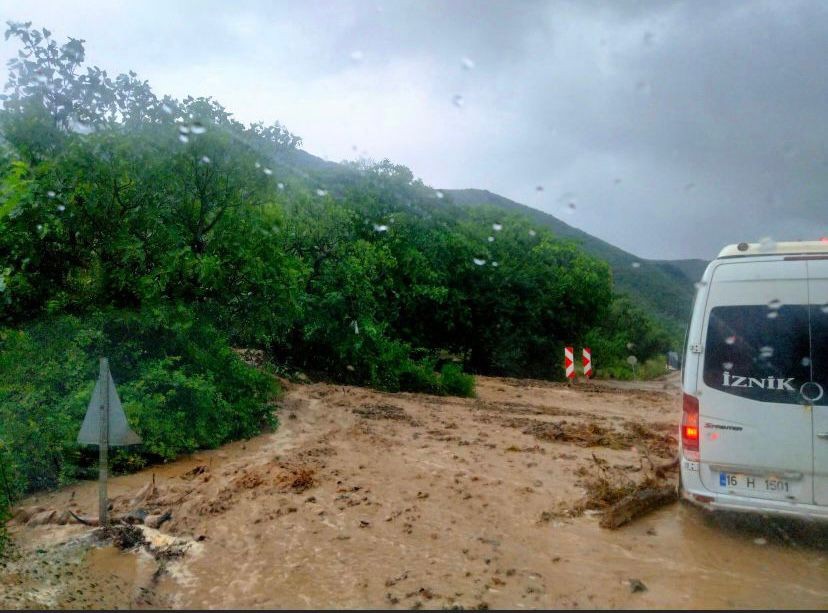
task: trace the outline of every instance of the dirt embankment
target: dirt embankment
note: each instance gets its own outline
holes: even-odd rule
[[[602,607],[819,607],[828,604],[825,552],[708,524],[695,510],[672,504],[614,532],[598,527],[601,512],[645,482],[666,483],[671,475],[657,469],[674,457],[679,404],[675,380],[646,386],[595,384],[574,387],[537,381],[479,378],[477,399],[442,398],[410,394],[385,394],[364,389],[319,384],[290,386],[280,408],[280,430],[112,481],[113,514],[136,522],[131,551],[96,546],[95,528],[74,523],[35,525],[54,510],[47,522],[63,521],[63,510],[87,518],[96,507],[96,484],[86,483],[26,501],[24,507],[40,520],[13,526],[19,556],[6,564],[0,583],[0,606],[257,608],[397,607],[401,608]]]

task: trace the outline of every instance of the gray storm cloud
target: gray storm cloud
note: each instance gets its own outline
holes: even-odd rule
[[[362,155],[404,163],[427,183],[438,187],[487,189],[560,217],[569,223],[646,258],[712,257],[722,244],[744,240],[817,238],[828,233],[828,81],[823,63],[828,54],[828,4],[820,2],[393,2],[153,2],[131,3],[97,2],[0,2],[0,13],[5,19],[29,20],[52,29],[58,38],[73,36],[87,39],[87,59],[115,73],[134,69],[162,93],[215,96],[242,120],[280,120],[303,137],[307,151],[336,161]],[[5,60],[14,51],[8,44],[1,49]]]

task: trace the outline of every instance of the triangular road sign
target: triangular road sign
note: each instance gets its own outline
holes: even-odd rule
[[[101,437],[101,426],[100,421],[102,413],[101,408],[105,400],[102,392],[107,392],[109,409],[108,446],[123,446],[139,444],[142,442],[139,436],[130,429],[111,375],[107,368],[107,386],[102,385],[102,380],[99,378],[94,389],[77,441],[82,444],[99,445]]]

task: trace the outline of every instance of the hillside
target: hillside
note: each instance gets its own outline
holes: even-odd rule
[[[571,226],[551,215],[513,201],[487,190],[471,189],[455,190],[441,190],[457,204],[472,206],[492,206],[528,216],[535,222],[549,229],[556,235],[574,240],[590,253],[608,262],[612,269],[616,290],[628,295],[651,312],[670,323],[683,326],[689,312],[694,292],[694,284],[701,276],[708,262],[701,260],[648,260],[640,258],[576,228]]]

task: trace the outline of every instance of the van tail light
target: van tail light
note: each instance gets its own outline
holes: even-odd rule
[[[699,402],[697,397],[685,393],[683,396],[683,411],[681,425],[681,433],[682,447],[685,458],[692,461],[699,461],[700,457],[699,450]]]

